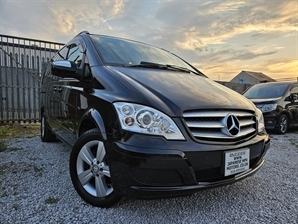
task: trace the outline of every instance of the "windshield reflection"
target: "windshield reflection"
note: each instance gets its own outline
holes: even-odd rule
[[[149,45],[124,39],[120,39],[106,36],[90,35],[96,47],[103,59],[107,65],[115,65],[122,66],[139,65],[143,61],[165,65],[173,65],[185,68],[197,72],[194,68],[175,55],[165,50]]]

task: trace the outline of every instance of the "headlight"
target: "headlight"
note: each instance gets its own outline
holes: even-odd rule
[[[276,102],[275,104],[265,104],[260,108],[258,109],[261,109],[262,112],[265,113],[263,112],[268,112],[276,110],[277,106]]]
[[[265,124],[263,115],[261,110],[257,108],[256,110],[256,114],[258,126],[258,133],[265,132]]]
[[[167,139],[178,140],[183,140],[185,139],[176,125],[172,119],[163,113],[152,108],[136,104],[120,102],[116,102],[114,105],[116,109],[121,125],[122,129],[134,132],[152,135],[156,135],[163,136]]]

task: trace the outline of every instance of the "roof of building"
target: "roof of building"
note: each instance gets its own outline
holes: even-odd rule
[[[275,82],[276,80],[260,72],[243,71],[242,71],[243,72],[260,81],[261,82]]]

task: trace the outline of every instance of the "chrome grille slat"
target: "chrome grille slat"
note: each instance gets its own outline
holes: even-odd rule
[[[255,124],[255,121],[254,121],[250,119],[251,120],[240,120],[240,125],[243,126],[247,126]]]
[[[219,122],[210,122],[204,121],[206,122],[188,121],[190,122],[186,122],[187,126],[189,127],[193,127],[208,128],[224,128],[224,125]]]
[[[238,117],[251,116],[252,114],[247,112],[239,111],[229,111],[231,112],[223,111],[202,111],[198,112],[185,112],[183,113],[183,117],[222,117],[226,116],[227,113],[231,113]]]
[[[198,140],[217,142],[224,140],[235,142],[242,139],[255,135],[257,130],[256,123],[256,118],[253,112],[244,111],[238,110],[215,110],[209,111],[205,110],[203,111],[188,111],[183,113],[184,120],[192,135]],[[226,131],[227,127],[226,120],[227,122],[226,116],[232,115],[237,118],[239,122],[240,130],[238,134],[232,135]]]
[[[242,137],[256,130],[252,128],[247,128],[249,129],[244,130],[239,134],[236,136],[228,136],[220,132],[215,133],[213,132],[192,132],[192,134],[196,137],[214,138],[216,138],[231,139],[235,139],[241,137]]]

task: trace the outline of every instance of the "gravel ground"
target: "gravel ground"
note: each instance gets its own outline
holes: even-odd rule
[[[71,183],[68,168],[69,149],[59,142],[51,143],[42,143],[38,137],[7,140],[8,150],[0,153],[0,223],[119,223],[259,223],[298,223],[298,134],[289,133],[283,136],[272,135],[271,147],[266,156],[266,161],[263,167],[254,175],[234,184],[214,189],[202,191],[187,197],[157,200],[143,200],[127,199],[109,209],[102,209],[88,205],[76,193]]]

